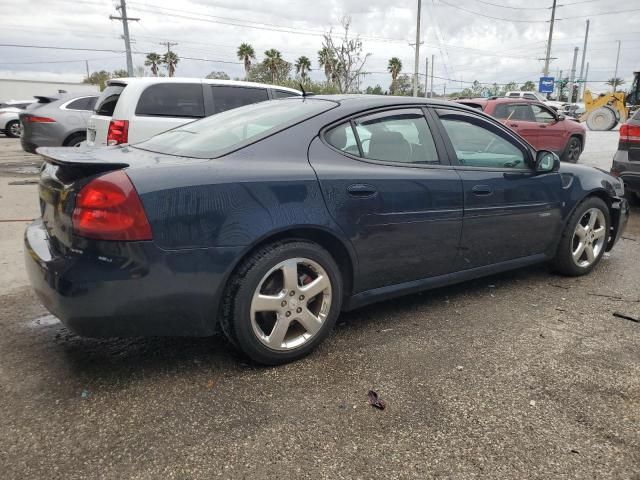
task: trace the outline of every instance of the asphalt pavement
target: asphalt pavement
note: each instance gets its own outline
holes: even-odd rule
[[[234,352],[221,337],[197,339],[167,338],[94,340],[75,337],[41,307],[27,285],[22,266],[21,234],[27,218],[37,215],[37,196],[33,173],[38,160],[18,153],[17,141],[0,137],[0,221],[0,242],[0,477],[8,479],[58,479],[362,478],[640,479],[640,324],[621,316],[640,319],[640,216],[636,207],[624,238],[591,275],[579,278],[559,277],[538,266],[377,304],[340,316],[335,332],[314,354],[300,362],[275,368],[256,367]],[[582,162],[608,169],[617,143],[617,132],[590,132]],[[375,389],[388,405],[383,412],[367,405],[367,391]]]

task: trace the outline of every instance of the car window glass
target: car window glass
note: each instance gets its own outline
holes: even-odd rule
[[[359,156],[360,153],[354,133],[350,122],[348,122],[335,127],[328,131],[325,136],[328,143],[334,147],[344,152]]]
[[[536,122],[541,123],[546,123],[544,124],[552,123],[556,121],[556,117],[552,113],[546,109],[538,105],[532,105],[532,109],[535,117]]]
[[[279,90],[274,90],[274,98],[285,98],[295,96],[300,96],[296,93],[287,91]]]
[[[360,141],[364,158],[392,162],[422,164],[439,164],[439,160],[432,135],[425,118],[421,111],[414,112],[396,112],[383,116],[377,115],[360,118],[355,121],[356,131]]]
[[[211,85],[213,95],[214,109],[214,113],[218,113],[243,106],[268,100],[268,94],[266,89],[216,85]]]
[[[509,93],[509,95],[507,96],[512,97],[520,97],[520,94],[518,93]]]
[[[135,145],[135,147],[150,151],[172,155],[197,158],[214,158],[245,146],[266,136],[285,129],[335,107],[338,103],[327,100],[302,98],[298,100],[260,102],[230,110],[198,120],[157,135],[146,141]]]
[[[95,111],[97,115],[108,116],[112,116],[121,93],[124,90],[125,86],[121,85],[109,85],[104,90],[96,102]]]
[[[517,121],[515,120],[524,121],[536,121],[530,105],[515,104],[507,103],[501,103],[496,105],[493,116],[496,118]]]
[[[528,93],[525,93],[524,96],[525,99],[533,100],[537,100],[536,96],[532,94]]]
[[[83,98],[77,99],[73,101],[66,106],[67,109],[76,110],[92,110],[94,105],[96,101],[96,97],[87,97]]]
[[[202,88],[201,84],[197,83],[164,83],[150,86],[142,92],[137,105],[135,113],[137,115],[192,118],[204,117],[204,106]]]
[[[506,139],[487,128],[463,119],[450,117],[443,117],[441,121],[450,139],[460,164],[466,166],[478,167],[527,169],[524,154],[520,149]]]
[[[20,104],[18,104],[15,106],[19,109],[25,109],[32,103],[24,103]]]

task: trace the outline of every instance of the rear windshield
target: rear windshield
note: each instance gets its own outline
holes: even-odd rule
[[[95,111],[97,115],[108,116],[112,116],[121,93],[124,89],[126,85],[109,85],[104,90],[96,102],[96,106]]]
[[[197,158],[213,158],[224,154],[319,114],[337,106],[335,102],[323,99],[288,99],[268,101],[241,107],[208,117],[160,134],[134,146],[141,149],[159,153]]]

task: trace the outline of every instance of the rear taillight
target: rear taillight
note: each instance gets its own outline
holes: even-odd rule
[[[38,116],[27,115],[22,118],[27,122],[30,123],[55,123],[55,120],[51,118]]]
[[[620,142],[633,143],[640,143],[640,125],[633,125],[625,123],[626,124],[621,125],[620,130]]]
[[[153,239],[150,226],[139,197],[130,179],[122,169],[98,177],[91,181],[81,189],[77,196],[72,222],[75,233],[83,237],[102,240],[137,241]]]
[[[107,136],[107,145],[114,145],[126,143],[128,142],[128,133],[129,121],[125,120],[111,120],[109,124]]]

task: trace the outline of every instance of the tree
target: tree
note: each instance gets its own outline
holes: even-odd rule
[[[179,61],[179,56],[174,52],[170,51],[163,55],[162,62],[166,65],[167,71],[169,77],[173,77],[175,73],[176,67]]]
[[[159,54],[153,52],[146,55],[146,59],[144,65],[150,67],[152,75],[158,77],[158,69],[163,60]]]
[[[344,32],[339,42],[335,42],[332,35],[332,30],[324,34],[323,49],[328,49],[333,60],[331,71],[331,78],[338,88],[341,93],[346,93],[351,92],[357,89],[357,84],[362,70],[370,53],[363,54],[363,49],[362,42],[359,36],[352,37],[349,32],[351,20],[349,17],[343,17],[341,24]]]
[[[396,81],[402,69],[402,64],[401,60],[397,57],[393,57],[388,61],[388,65],[387,70],[391,73],[392,81],[390,89],[391,94],[394,95],[396,92]]]
[[[243,61],[245,70],[245,78],[248,78],[250,70],[252,65],[251,60],[256,58],[255,56],[255,52],[253,48],[249,43],[243,43],[238,47],[237,54],[239,60]]]
[[[476,96],[476,97],[481,95],[483,88],[479,81],[475,80],[473,81],[471,88],[472,96]]]
[[[322,49],[318,51],[318,61],[321,68],[324,68],[326,79],[328,84],[331,83],[332,77],[332,71],[335,63],[335,59],[331,50],[327,47],[323,47]]]
[[[107,81],[111,78],[111,74],[104,70],[99,71],[91,73],[88,77],[83,80],[83,83],[95,85],[99,85],[100,90],[104,90]]]
[[[395,87],[393,95],[402,96],[413,96],[413,76],[408,74],[402,74],[397,77],[395,83]],[[418,96],[424,96],[424,90],[422,85],[418,85]]]
[[[311,62],[308,57],[304,56],[300,56],[297,60],[295,64],[296,74],[298,74],[303,81],[306,81],[307,76],[307,72],[311,70]]]
[[[511,91],[517,91],[519,87],[517,83],[515,81],[511,81],[504,86],[504,93]]]
[[[222,71],[212,71],[212,72],[208,74],[205,78],[209,79],[230,80],[230,77],[226,72]]]
[[[556,83],[558,90],[558,101],[567,101],[567,97],[564,92],[568,85],[569,81],[570,80],[566,77],[563,79],[559,79]]]
[[[528,80],[530,81],[527,81],[519,88],[523,91],[535,91],[536,89],[536,84],[532,81]]]
[[[367,87],[364,93],[366,94],[375,95],[382,95],[385,93],[380,85],[376,84],[375,87],[370,87],[372,86]]]
[[[265,58],[263,62],[264,66],[268,69],[271,75],[271,83],[275,83],[279,75],[279,70],[281,69],[283,60],[280,51],[274,48],[265,51]]]
[[[621,78],[617,77],[612,77],[605,83],[608,85],[613,87],[614,92],[616,91],[617,87],[625,83],[625,80]]]
[[[112,73],[111,78],[124,78],[129,76],[127,70],[121,69],[117,70],[116,70]]]

